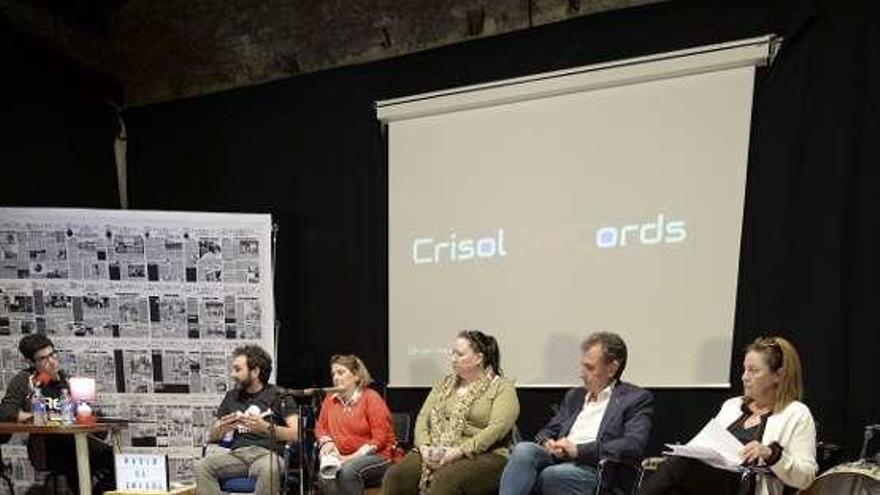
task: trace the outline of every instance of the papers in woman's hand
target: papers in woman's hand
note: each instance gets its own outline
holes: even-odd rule
[[[714,419],[709,421],[699,433],[685,445],[666,444],[669,450],[664,452],[664,454],[691,458],[699,460],[713,467],[730,471],[737,471],[742,469],[742,461],[738,453],[745,446],[738,440],[725,428],[719,424]]]

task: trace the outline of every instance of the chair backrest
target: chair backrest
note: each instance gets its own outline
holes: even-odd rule
[[[392,412],[391,417],[396,438],[398,445],[406,448],[412,445],[412,416],[407,412]]]
[[[511,452],[515,446],[523,440],[521,432],[519,429],[517,424],[515,423],[512,428],[510,436],[510,440],[509,447]]]
[[[382,396],[383,400],[388,401],[387,392],[388,394],[388,383],[374,379],[370,385],[370,389],[371,388]]]

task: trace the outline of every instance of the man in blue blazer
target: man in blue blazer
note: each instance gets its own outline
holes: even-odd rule
[[[516,445],[501,476],[500,495],[558,494],[589,495],[594,492],[597,483],[596,466],[601,459],[608,458],[619,460],[639,461],[642,457],[651,430],[652,396],[648,391],[620,380],[626,364],[627,348],[621,337],[608,331],[591,334],[582,344],[581,371],[584,387],[577,387],[568,391],[558,412],[536,436],[534,442],[521,442]]]

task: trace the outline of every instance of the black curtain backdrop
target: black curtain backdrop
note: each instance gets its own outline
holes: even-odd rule
[[[4,73],[0,80],[0,117],[3,121],[0,144],[0,206],[95,207],[112,208],[119,206],[114,162],[113,141],[118,124],[113,107],[106,102],[122,100],[121,86],[110,77],[82,66],[64,55],[46,48],[8,24],[0,16],[0,57]]]
[[[867,2],[820,0],[744,1],[679,1],[592,16],[375,63],[338,69],[225,93],[127,110],[130,191],[133,208],[272,213],[279,225],[275,296],[281,327],[278,345],[278,382],[291,387],[329,383],[328,358],[338,352],[357,352],[380,380],[387,379],[387,169],[384,138],[372,105],[377,100],[545,71],[774,33],[787,39],[773,66],[760,72],[756,85],[734,339],[737,350],[758,335],[777,333],[791,338],[800,350],[805,366],[806,399],[820,425],[820,438],[845,445],[850,458],[858,451],[864,424],[880,422],[880,305],[880,175],[878,171],[880,123],[880,19]],[[1,186],[2,203],[16,205],[108,206],[115,204],[114,175],[98,172],[112,143],[101,126],[84,126],[65,137],[53,136],[48,144],[107,139],[88,161],[55,152],[57,163],[41,162],[71,180],[58,195],[35,184]],[[731,390],[656,390],[655,426],[649,451],[657,454],[664,442],[687,440],[738,386]],[[561,398],[562,390],[522,388],[520,429],[529,436],[551,415],[550,405]],[[415,412],[427,391],[422,389],[390,389],[391,408]],[[4,169],[26,166],[32,155],[25,152],[4,159]],[[731,383],[739,384],[741,355],[731,363]],[[64,110],[64,119],[80,120]]]

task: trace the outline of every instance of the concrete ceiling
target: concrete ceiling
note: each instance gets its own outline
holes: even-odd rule
[[[532,27],[584,15],[664,1],[658,0],[175,0],[0,0],[0,15],[27,34],[81,64],[112,76],[122,84],[128,105],[137,105],[215,92],[334,67],[377,60],[468,40]]]

